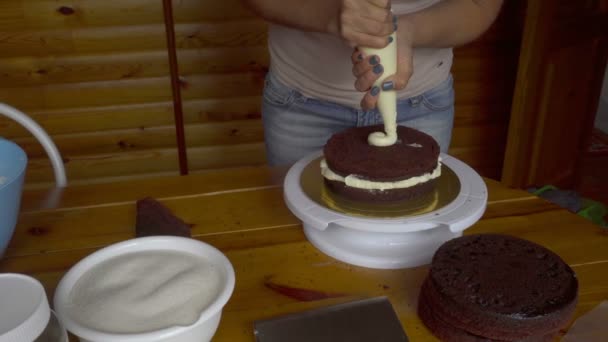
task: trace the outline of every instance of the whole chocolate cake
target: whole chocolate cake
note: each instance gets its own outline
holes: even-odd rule
[[[401,126],[397,127],[398,141],[394,145],[383,147],[373,146],[368,143],[368,135],[373,132],[382,131],[383,125],[351,128],[333,135],[324,147],[324,159],[321,164],[324,181],[328,188],[335,192],[351,199],[365,201],[392,201],[416,198],[432,190],[436,179],[441,173],[441,164],[439,160],[439,147],[437,143],[431,136],[411,128]]]
[[[421,290],[418,310],[420,318],[435,335],[445,341],[549,341],[570,321],[577,302],[578,282],[573,270],[556,254],[537,244],[510,236],[494,234],[483,234],[466,236],[448,241],[438,249],[434,256],[430,270]]]

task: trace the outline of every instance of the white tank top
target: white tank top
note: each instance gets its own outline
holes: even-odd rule
[[[355,78],[352,73],[352,64],[350,59],[353,49],[339,38],[325,33],[307,32],[271,24],[269,30],[269,37],[268,42],[271,61],[271,71],[280,82],[289,87],[297,90],[305,96],[332,102],[359,109],[363,93],[358,91],[354,87]],[[414,73],[406,88],[398,93],[398,99],[407,98],[421,94],[439,84],[448,77],[451,69],[453,56],[451,48],[416,48],[413,53]],[[392,0],[392,11],[397,15],[416,12],[435,4],[442,0]]]

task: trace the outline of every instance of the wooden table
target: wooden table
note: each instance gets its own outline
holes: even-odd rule
[[[377,270],[355,267],[334,260],[318,251],[306,240],[300,223],[284,205],[281,184],[284,172],[261,167],[229,170],[181,177],[172,177],[99,185],[76,186],[65,189],[55,209],[40,208],[42,201],[48,194],[43,191],[28,191],[24,195],[20,220],[6,256],[0,263],[0,271],[26,273],[42,281],[51,297],[60,278],[74,264],[97,249],[134,236],[135,200],[148,196],[156,197],[192,226],[195,237],[221,249],[233,263],[236,273],[236,288],[225,310],[215,341],[253,341],[252,326],[254,320],[352,300],[377,296],[388,296],[412,341],[434,341],[416,315],[416,302],[421,282],[427,271],[426,266],[404,270]],[[494,181],[488,180],[489,202],[484,218],[465,233],[507,233],[539,243],[555,251],[571,265],[580,279],[580,302],[575,315],[584,314],[603,300],[608,299],[608,231],[566,211],[522,191],[508,189]]]

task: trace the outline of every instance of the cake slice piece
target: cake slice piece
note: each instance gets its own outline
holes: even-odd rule
[[[136,237],[166,235],[187,237],[191,237],[191,229],[189,225],[179,218],[174,215],[169,209],[154,199],[148,197],[137,201],[136,233]]]

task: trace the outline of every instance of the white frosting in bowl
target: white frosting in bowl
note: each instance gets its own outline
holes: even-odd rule
[[[124,334],[135,334],[149,332],[177,326],[190,326],[198,320],[203,310],[209,306],[219,295],[222,289],[221,272],[216,266],[200,256],[174,251],[142,251],[116,256],[94,266],[81,276],[69,294],[67,307],[69,316],[75,321],[94,330]]]

